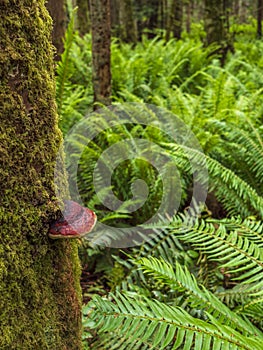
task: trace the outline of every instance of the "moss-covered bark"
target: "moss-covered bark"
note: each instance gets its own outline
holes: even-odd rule
[[[76,350],[81,348],[81,294],[79,284],[80,270],[77,251],[77,243],[65,241],[51,241],[47,235],[50,221],[59,215],[54,189],[54,168],[58,148],[61,142],[61,135],[57,126],[53,74],[52,47],[50,43],[51,21],[45,8],[43,0],[1,0],[0,5],[0,102],[0,179],[1,183],[0,194],[0,317],[0,346],[1,350],[57,349],[69,349]],[[66,181],[64,176],[64,189],[67,190]]]

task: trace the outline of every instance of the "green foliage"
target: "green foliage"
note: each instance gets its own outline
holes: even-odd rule
[[[251,337],[245,336],[228,326],[223,325],[214,318],[207,311],[210,323],[193,317],[182,308],[175,306],[170,306],[155,300],[151,300],[145,297],[139,299],[135,296],[125,296],[117,293],[117,296],[111,295],[114,302],[110,302],[101,298],[94,299],[94,303],[98,311],[96,317],[92,313],[94,325],[99,325],[102,332],[104,331],[113,332],[113,334],[109,333],[100,344],[105,349],[112,349],[116,347],[119,349],[136,349],[140,348],[147,349],[178,349],[183,344],[185,349],[191,349],[193,345],[197,349],[208,349],[212,346],[219,349],[261,349],[262,342],[255,337]]]
[[[151,233],[147,240],[142,246],[128,250],[126,258],[119,252],[106,250],[88,251],[92,269],[103,273],[103,286],[95,285],[88,296],[94,291],[99,294],[84,308],[84,339],[94,349],[261,349],[263,344],[262,327],[262,278],[263,274],[262,255],[262,187],[260,183],[263,173],[262,114],[262,93],[263,89],[262,70],[263,47],[261,42],[236,41],[234,54],[229,55],[223,69],[216,56],[212,55],[213,48],[204,49],[197,37],[202,32],[198,29],[194,39],[187,38],[183,41],[172,40],[166,43],[158,37],[151,41],[145,38],[134,47],[112,40],[112,72],[113,98],[117,109],[125,102],[145,102],[157,105],[173,113],[193,131],[203,149],[203,153],[188,145],[172,140],[168,133],[172,125],[166,122],[166,130],[142,125],[131,107],[125,110],[130,119],[128,123],[114,126],[106,121],[103,113],[89,114],[87,124],[97,136],[92,140],[80,134],[71,139],[72,154],[67,167],[81,154],[76,180],[83,200],[87,206],[96,211],[100,221],[117,228],[134,226],[145,223],[154,213],[167,193],[162,186],[162,175],[180,178],[182,192],[179,212],[168,226],[164,220],[146,227]],[[91,109],[92,90],[90,85],[91,75],[87,62],[91,63],[90,38],[87,34],[82,40],[75,33],[71,44],[69,32],[66,41],[69,45],[68,58],[63,58],[58,77],[65,86],[61,109],[63,130],[66,134],[74,122],[71,116],[77,115],[75,121]],[[113,171],[110,186],[103,186],[103,169],[96,174],[101,192],[96,194],[93,181],[93,172],[97,162],[107,149],[122,141],[144,139],[162,148],[162,154],[176,164],[178,175],[171,171],[170,162],[166,162],[161,175],[145,160],[133,159],[134,149],[123,144],[120,154],[125,154],[126,160],[117,164]],[[212,207],[205,208],[198,219],[190,221],[185,212],[192,196],[193,174],[191,164],[207,166],[209,179],[209,194],[215,197],[217,206],[223,206],[225,218],[217,219]],[[129,205],[137,205],[133,198],[132,186],[140,178],[147,183],[149,191],[147,200],[140,209],[131,214],[127,209]],[[111,192],[123,203],[113,212],[103,205]],[[109,242],[117,237],[104,231],[102,237]],[[102,297],[105,282],[112,293]],[[111,113],[112,119],[119,120],[114,111],[105,109],[105,113]],[[73,93],[79,89],[81,93],[79,103]],[[206,178],[200,174],[198,181],[205,184]],[[151,110],[153,121],[159,117]],[[110,165],[105,161],[104,170]],[[145,146],[145,155],[150,150]]]
[[[91,71],[91,48],[90,37],[88,34],[84,46],[83,41],[85,39],[80,38],[74,28],[76,11],[72,10],[71,19],[68,25],[64,41],[64,51],[61,56],[61,60],[57,66],[56,93],[57,109],[60,119],[60,127],[64,135],[69,131],[74,124],[80,120],[83,115],[85,115],[92,102]],[[86,50],[82,50],[85,46]]]
[[[237,219],[219,221],[210,219],[197,221],[190,225],[186,217],[178,216],[169,227],[164,227],[167,233],[161,238],[155,236],[155,249],[159,250],[158,245],[170,244],[171,240],[176,238],[192,246],[200,255],[204,252],[209,260],[216,263],[215,268],[218,272],[222,271],[224,277],[236,282],[234,289],[224,288],[223,279],[220,286],[218,282],[212,287],[204,286],[197,270],[202,268],[202,263],[193,263],[188,268],[177,260],[173,265],[164,258],[149,257],[153,252],[153,241],[145,243],[142,252],[135,248],[130,262],[135,266],[133,276],[128,276],[121,293],[109,294],[108,298],[96,297],[84,308],[84,313],[89,320],[86,325],[91,328],[99,331],[100,338],[93,343],[93,348],[114,349],[114,342],[121,349],[131,348],[156,349],[178,349],[183,344],[185,349],[189,349],[193,346],[198,349],[208,349],[212,346],[221,349],[231,348],[240,349],[261,349],[263,342],[262,326],[261,322],[262,316],[262,259],[260,250],[262,246],[262,223],[249,220],[242,221]],[[166,253],[173,261],[177,249],[166,249]],[[159,294],[154,290],[150,280],[155,280],[159,288]],[[226,302],[228,293],[231,294],[231,303]],[[193,270],[194,274],[189,272]]]
[[[204,84],[204,79],[202,72],[212,59],[208,58],[212,48],[207,49],[203,49],[201,42],[194,42],[193,40],[179,41],[171,40],[167,43],[162,39],[156,37],[154,40],[150,41],[145,38],[143,42],[137,44],[133,51],[129,44],[120,44],[115,41],[112,46],[112,64],[113,86],[113,96],[120,101],[131,101],[132,97],[136,102],[139,99],[144,102],[152,103],[154,96],[165,97],[168,90],[176,86],[180,86],[185,83],[185,80],[191,78],[191,86],[194,91],[200,85]]]
[[[181,340],[186,348],[193,346],[207,346],[214,343],[223,348],[228,334],[221,334],[221,341],[217,340],[217,335],[211,333],[209,338],[210,327],[226,324],[235,348],[258,348],[262,347],[261,324],[258,307],[262,302],[262,226],[260,222],[236,218],[221,220],[211,219],[192,221],[181,215],[176,217],[169,226],[162,223],[147,227],[153,231],[150,241],[145,242],[141,248],[132,250],[131,255],[139,259],[136,264],[142,266],[144,271],[150,272],[150,278],[146,277],[134,266],[133,259],[123,260],[117,257],[118,266],[122,265],[129,271],[116,288],[123,294],[117,294],[106,301],[102,298],[95,299],[95,305],[91,301],[92,308],[89,326],[99,331],[100,337],[94,344],[95,348],[113,348],[113,338],[125,348],[138,347],[161,349],[169,344],[175,348],[180,345],[171,341],[183,332]],[[249,216],[262,217],[262,198],[253,186],[253,182],[248,183],[244,173],[242,179],[237,173],[243,170],[234,165],[235,172],[210,156],[206,156],[195,149],[171,142],[169,138],[159,134],[159,130],[154,128],[139,128],[134,115],[128,110],[134,124],[108,128],[101,139],[88,149],[88,155],[95,155],[101,142],[107,147],[128,137],[144,137],[161,146],[164,153],[172,157],[182,178],[191,173],[190,158],[191,164],[207,165],[210,179],[210,187],[230,215],[241,215],[243,219]],[[259,134],[253,126],[254,138],[245,131],[220,122],[223,156],[227,160],[236,153],[236,149],[223,148],[223,137],[227,137],[234,144],[243,144],[242,166],[249,168],[254,165],[252,171],[258,176],[262,176],[262,159],[258,156],[262,151],[262,142]],[[128,166],[125,162],[118,170],[116,177],[113,176],[114,190],[118,196],[128,193],[130,184],[137,179],[137,172],[127,173]],[[193,324],[202,320],[202,326],[209,332],[196,340],[195,335],[181,330],[178,324],[169,325],[171,313],[176,320],[177,311],[184,322]],[[149,179],[157,185],[150,187],[151,193],[156,189],[156,194],[160,195],[157,182],[148,171],[145,179]],[[140,215],[136,220],[136,213],[131,221],[124,220],[126,225],[135,225],[139,223],[138,219],[146,220],[147,216]],[[155,314],[150,314],[154,307],[160,309],[163,315],[165,327]],[[135,304],[128,298],[135,293],[140,296],[134,309],[130,310],[127,305]],[[99,125],[103,123],[103,115],[95,114],[94,119]],[[195,272],[196,278],[191,277],[190,272],[180,264],[187,266]],[[149,328],[157,330],[157,338],[145,330]],[[172,335],[170,343],[165,342],[167,332]],[[123,180],[123,173],[131,180],[127,184]],[[190,182],[186,176],[185,196]],[[86,172],[80,166],[80,180]],[[258,334],[259,340],[254,343],[253,334]],[[122,302],[127,306],[126,314],[121,306]],[[228,297],[228,292],[234,285],[235,289]],[[140,176],[146,171],[143,163]],[[91,178],[91,174],[85,185],[86,190]],[[153,204],[146,208],[150,214]],[[107,221],[107,213],[100,212]],[[136,170],[138,170],[138,164],[132,162]],[[239,340],[244,335],[250,339]],[[200,280],[204,280],[205,286],[200,285]],[[91,164],[90,160],[79,164]],[[124,152],[131,152],[128,146]],[[88,125],[96,125],[91,123],[92,115]],[[199,182],[206,181],[200,177]],[[83,147],[80,141],[77,146]],[[134,331],[127,332],[130,327]],[[98,177],[104,177],[102,172]],[[216,296],[220,291],[220,298]],[[126,337],[119,336],[126,333]],[[146,309],[150,312],[145,315]]]
[[[158,208],[163,198],[168,195],[168,188],[164,193],[163,182],[163,177],[175,177],[174,169],[170,164],[175,163],[181,183],[181,210],[186,205],[189,193],[189,187],[193,186],[193,167],[207,167],[209,179],[209,190],[214,193],[229,215],[241,215],[245,218],[252,215],[261,218],[263,205],[261,194],[261,188],[257,181],[263,174],[262,141],[259,133],[253,126],[247,127],[248,131],[238,129],[236,126],[229,125],[224,122],[215,123],[215,128],[218,132],[218,144],[212,150],[210,155],[205,155],[193,147],[174,142],[158,128],[140,125],[140,121],[136,116],[137,112],[141,119],[141,113],[145,113],[145,121],[150,112],[152,118],[158,119],[159,115],[149,108],[143,107],[139,114],[140,104],[133,112],[132,105],[122,106],[122,110],[129,114],[133,124],[121,124],[115,127],[111,127],[104,117],[108,112],[118,121],[118,113],[105,109],[104,113],[94,113],[82,124],[84,129],[86,123],[90,133],[98,132],[98,137],[91,142],[89,138],[76,132],[69,141],[72,151],[72,155],[68,162],[69,169],[75,161],[77,154],[81,154],[79,162],[77,177],[72,179],[78,182],[79,191],[88,206],[96,211],[100,220],[113,224],[118,219],[117,225],[122,224],[134,226],[145,222],[154,215],[154,208]],[[132,217],[126,209],[129,205],[137,204],[133,201],[132,185],[137,179],[142,179],[147,183],[149,193],[146,201],[142,207],[133,213]],[[162,170],[159,174],[149,161],[146,161],[148,153],[153,151],[153,144],[159,147],[157,153],[162,150],[158,157],[165,157],[166,161],[163,165]],[[123,202],[113,213],[103,206],[112,191],[116,197]],[[138,145],[131,147],[130,140],[143,139],[148,141],[140,154],[143,159],[137,159],[136,154]],[[110,163],[107,157],[103,158],[103,152],[118,143],[118,153]],[[99,159],[103,165],[96,169],[97,188],[101,189],[99,194],[95,191],[93,177],[94,170]],[[111,175],[111,185],[107,187],[104,185],[106,169]],[[205,185],[207,178],[206,173],[200,173],[198,181]],[[105,130],[99,133],[102,124]],[[167,133],[170,131],[167,124]],[[249,170],[243,172],[244,168]],[[175,188],[170,190],[176,192]],[[252,129],[252,134],[248,132]]]

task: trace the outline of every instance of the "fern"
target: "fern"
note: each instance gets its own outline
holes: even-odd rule
[[[226,168],[218,162],[210,157],[206,156],[194,149],[189,149],[185,146],[169,145],[171,151],[177,162],[177,165],[186,171],[190,172],[190,164],[188,158],[190,158],[192,163],[200,165],[201,164],[208,167],[210,183],[210,191],[215,190],[217,196],[222,203],[226,208],[230,214],[241,214],[245,217],[253,214],[257,215],[261,218],[263,215],[263,199],[257,194],[255,190],[233,172],[229,169]],[[207,180],[200,178],[201,182]],[[183,152],[185,149],[187,153]]]
[[[199,287],[195,278],[190,273],[186,267],[183,267],[177,262],[174,270],[171,264],[168,263],[161,259],[153,258],[144,258],[136,262],[136,263],[143,271],[153,275],[156,278],[160,280],[171,288],[178,290],[184,297],[184,309],[186,304],[190,305],[191,308],[202,310],[210,314],[223,324],[239,330],[243,334],[252,336],[255,334],[261,334],[256,327],[255,327],[250,323],[245,321],[239,317],[222,303],[218,298],[201,286]]]
[[[124,347],[135,346],[150,349],[179,348],[183,343],[186,350],[192,346],[198,346],[196,342],[201,342],[200,349],[207,349],[215,343],[218,347],[223,349],[227,348],[227,335],[232,334],[233,345],[238,349],[243,348],[262,348],[263,336],[259,328],[252,323],[260,325],[263,314],[260,308],[262,304],[262,258],[258,249],[255,245],[252,232],[259,236],[262,230],[262,224],[258,222],[229,219],[221,221],[210,219],[189,222],[187,217],[177,216],[166,230],[165,234],[159,231],[151,236],[157,239],[145,243],[143,249],[134,248],[135,258],[123,262],[130,270],[134,262],[137,267],[127,278],[132,284],[128,289],[123,281],[121,287],[129,291],[109,295],[109,300],[97,298],[89,304],[90,309],[91,328],[99,329],[102,334],[99,344],[104,344],[105,348],[112,349],[113,343],[103,342],[104,334],[110,339],[119,339],[117,343]],[[231,290],[217,291],[213,294],[201,284],[187,268],[174,259],[176,250],[184,250],[179,244],[172,250],[166,249],[166,256],[170,256],[173,265],[162,258],[150,257],[156,250],[160,255],[164,253],[158,248],[160,244],[167,248],[165,240],[169,243],[174,236],[186,243],[190,244],[197,250],[205,253],[210,261],[216,261],[218,271],[223,269],[239,284]],[[146,291],[150,286],[141,271],[174,292],[165,303],[150,298]],[[223,332],[220,342],[215,332],[210,333],[210,326],[215,326]],[[191,333],[191,327],[196,325],[201,340],[195,338],[196,333]],[[180,342],[175,341],[183,332]],[[175,322],[180,316],[180,325]],[[172,337],[167,340],[168,332]],[[152,333],[146,330],[154,328]],[[159,227],[165,228],[160,222]],[[183,328],[187,324],[190,328]],[[135,304],[133,298],[137,298]]]
[[[57,66],[56,73],[56,95],[57,109],[60,119],[60,126],[64,134],[65,135],[75,123],[79,121],[84,114],[86,113],[88,106],[92,104],[91,75],[91,71],[87,71],[87,62],[91,61],[91,57],[86,57],[86,52],[83,53],[80,48],[83,43],[76,32],[74,27],[76,13],[76,9],[71,11],[71,18],[66,31],[64,41],[64,50],[61,56],[61,59]],[[81,76],[81,81],[77,79],[80,74]]]
[[[89,307],[93,306],[96,309],[91,309],[87,315],[90,319],[90,324],[91,328],[99,328],[101,332],[107,332],[108,342],[103,344],[106,349],[112,349],[112,345],[118,346],[118,349],[126,349],[132,346],[143,346],[147,345],[146,349],[166,349],[168,345],[172,349],[178,349],[184,343],[184,349],[191,349],[193,345],[197,349],[209,349],[210,347],[222,349],[261,349],[262,345],[262,339],[247,337],[236,331],[228,326],[224,326],[218,322],[210,315],[209,322],[194,318],[180,307],[169,306],[156,300],[150,300],[144,297],[140,297],[123,295],[117,293],[117,295],[109,295],[113,300],[112,302],[96,296]],[[116,339],[114,344],[111,342],[113,337]]]
[[[96,349],[241,349],[262,349],[262,296],[263,292],[262,223],[263,205],[261,179],[263,174],[262,127],[262,59],[257,50],[262,51],[262,43],[258,43],[258,50],[251,43],[250,50],[237,43],[237,53],[229,58],[224,68],[220,67],[216,57],[191,40],[165,42],[157,37],[153,42],[145,39],[132,50],[129,44],[112,43],[113,97],[117,102],[130,101],[154,103],[170,111],[191,128],[203,149],[203,153],[190,145],[186,146],[182,140],[174,142],[169,135],[174,127],[169,118],[164,119],[165,130],[158,130],[158,114],[155,109],[135,106],[121,109],[120,105],[116,107],[117,112],[107,109],[102,113],[90,115],[87,122],[92,135],[98,135],[92,140],[77,131],[67,138],[72,151],[67,164],[70,173],[72,162],[79,161],[78,174],[74,175],[85,204],[96,211],[100,221],[110,225],[112,229],[101,232],[95,232],[90,242],[95,245],[102,242],[107,246],[126,234],[122,228],[141,225],[149,235],[142,246],[129,250],[128,258],[114,257],[125,275],[119,284],[111,283],[115,293],[105,298],[96,297],[87,307],[89,320],[85,317],[85,325],[100,335],[91,345]],[[158,206],[166,192],[162,187],[161,175],[175,177],[171,163],[166,163],[160,174],[143,160],[130,160],[124,162],[114,169],[111,184],[106,186],[103,179],[103,171],[95,174],[101,191],[96,193],[93,184],[93,170],[106,149],[124,140],[132,141],[137,138],[147,140],[160,146],[162,155],[172,160],[180,173],[182,196],[178,215],[174,216],[170,224],[165,220],[149,225],[142,225],[153,213],[153,207]],[[82,39],[74,32],[72,18],[65,41],[65,50],[58,68],[57,98],[62,128],[65,133],[92,107],[91,71],[86,62],[91,62],[91,42],[89,34]],[[208,170],[208,176],[200,171],[196,180],[205,185],[209,176],[209,189],[224,208],[227,218],[220,220],[213,219],[208,207],[198,218],[191,219],[185,214],[191,194],[193,172],[191,164]],[[129,208],[142,203],[132,197],[132,184],[139,179],[144,179],[148,185],[148,199],[140,209],[131,214]],[[114,211],[108,210],[104,205],[112,191],[122,202]],[[135,145],[121,149],[129,159]],[[119,125],[118,110],[126,117],[127,124]],[[104,161],[105,169],[111,169],[112,164]],[[145,120],[156,126],[145,126]],[[111,115],[112,121],[108,120],[105,115]],[[169,191],[175,193],[176,186]]]

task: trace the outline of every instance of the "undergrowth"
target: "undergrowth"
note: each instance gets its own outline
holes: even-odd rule
[[[213,48],[204,49],[199,39],[186,37],[181,41],[171,40],[167,43],[159,37],[149,40],[145,38],[133,48],[114,39],[112,43],[112,73],[113,109],[92,114],[91,57],[91,37],[80,38],[69,25],[63,57],[57,71],[57,95],[62,129],[66,138],[75,122],[86,119],[87,124],[97,136],[93,139],[76,131],[69,141],[73,154],[68,160],[69,177],[72,162],[79,158],[78,171],[74,176],[84,203],[96,212],[100,221],[112,227],[124,228],[145,224],[151,239],[137,247],[121,251],[100,247],[84,247],[82,255],[90,266],[89,274],[101,277],[85,295],[91,300],[84,309],[85,344],[97,349],[261,349],[263,344],[262,325],[262,245],[262,218],[263,204],[261,180],[263,174],[262,119],[262,96],[263,86],[262,69],[263,45],[261,41],[235,40],[235,53],[230,53],[223,68],[216,56],[211,54]],[[107,158],[96,174],[101,191],[98,195],[94,186],[93,172],[106,150],[122,141],[143,139],[153,143],[162,149],[162,154],[167,160],[160,173],[145,159],[133,159],[136,154],[128,142],[121,148],[126,160],[109,164]],[[138,103],[146,117],[158,120],[159,114],[144,103],[157,106],[175,116],[193,132],[201,146],[202,153],[194,147],[172,139],[169,135],[174,125],[167,122],[164,129],[143,125],[131,105],[126,103]],[[151,224],[145,223],[155,212],[168,192],[177,196],[177,187],[164,188],[163,178],[180,179],[180,203],[169,224],[163,217]],[[208,189],[208,198],[213,198],[189,221],[189,208],[193,191],[193,173],[192,164],[207,167],[209,183],[201,171],[197,180]],[[132,213],[127,208],[141,204],[138,196],[134,202],[133,183],[142,178],[148,186],[148,200]],[[113,126],[104,116],[110,114],[118,121],[118,108],[123,108],[129,119],[123,124]],[[107,244],[120,238],[109,232],[95,233],[94,243],[103,237]],[[111,211],[103,204],[113,194],[121,203]],[[104,184],[103,177],[106,167],[112,170],[111,184]],[[147,143],[142,154],[146,155],[150,148]],[[171,164],[176,164],[176,173]]]

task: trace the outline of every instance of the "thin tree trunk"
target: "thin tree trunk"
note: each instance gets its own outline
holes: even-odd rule
[[[159,0],[151,0],[149,4],[150,10],[148,25],[148,29],[149,31],[148,36],[150,39],[155,37],[156,35],[156,33],[155,32],[158,27],[158,14],[159,4]]]
[[[1,115],[0,124],[0,143],[1,161],[0,179],[1,183],[0,194],[0,217],[1,225],[0,248],[0,349],[5,350],[53,349],[60,350],[81,350],[81,292],[79,283],[80,271],[77,248],[77,243],[66,241],[51,241],[48,237],[48,231],[51,221],[58,217],[59,209],[56,203],[54,180],[54,170],[61,139],[55,105],[55,88],[53,72],[53,50],[50,42],[51,30],[51,20],[44,5],[44,0],[17,0],[14,7],[14,1],[5,0],[1,2],[0,43],[0,74],[2,79],[0,86]],[[67,185],[62,159],[61,168],[57,173],[61,182],[62,197],[66,195]]]
[[[262,24],[263,8],[263,0],[258,0],[257,7],[257,36],[260,40],[262,37]]]
[[[136,2],[136,6],[137,24],[137,37],[140,42],[141,42],[144,29],[144,18],[143,14],[144,8],[144,0],[137,0]]]
[[[110,0],[110,14],[111,28],[113,35],[119,38],[120,38],[121,34],[120,33],[121,26],[120,21],[120,12],[121,0]]]
[[[136,41],[136,36],[134,20],[133,15],[132,1],[130,0],[121,0],[120,2],[119,13],[120,23],[121,29],[120,36],[123,41],[128,42],[135,43]],[[117,9],[114,10],[117,11]]]
[[[77,28],[79,32],[80,36],[84,36],[85,34],[89,33],[90,29],[90,24],[89,11],[88,0],[77,0],[76,3],[78,8],[77,13]]]
[[[185,6],[186,10],[186,30],[188,34],[190,33],[191,29],[191,24],[192,10],[191,12],[192,8],[192,1],[190,0],[188,0]]]
[[[173,34],[175,38],[180,39],[181,37],[182,30],[183,14],[183,7],[182,0],[176,0],[174,4],[174,19],[172,29],[173,27]]]
[[[172,33],[175,38],[179,39],[181,38],[182,26],[182,17],[183,13],[182,2],[181,0],[173,0],[171,4],[170,14],[167,27],[166,38],[167,42],[170,38],[170,34]]]
[[[161,0],[160,9],[160,27],[161,29],[165,29],[167,28],[168,18],[168,0]]]
[[[240,23],[246,23],[248,15],[248,13],[249,5],[247,0],[241,0],[240,11]]]
[[[60,57],[63,52],[64,48],[63,41],[66,29],[66,24],[67,20],[66,9],[65,1],[63,0],[48,0],[48,1],[46,5],[51,17],[53,21],[52,40],[53,43],[56,48],[57,52],[55,56],[55,60],[60,60]]]
[[[101,103],[105,105],[109,105],[111,101],[110,97],[111,95],[111,80],[110,57],[110,32],[111,28],[110,23],[110,0],[90,0],[90,13],[91,17],[92,39],[92,53],[93,75],[94,103],[94,109],[97,109],[98,107],[97,103]]]
[[[221,56],[221,62],[224,66],[225,59],[228,51],[233,49],[232,43],[230,39],[229,28],[229,13],[230,5],[229,0],[205,0],[205,12],[206,14],[205,19],[206,41],[206,45],[217,44],[219,48],[217,51]]]

